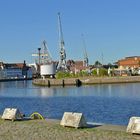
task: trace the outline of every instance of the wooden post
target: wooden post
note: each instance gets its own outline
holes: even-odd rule
[[[51,86],[50,81],[49,79],[48,81],[48,87],[50,87]]]
[[[63,88],[65,86],[65,82],[63,78],[62,83]]]

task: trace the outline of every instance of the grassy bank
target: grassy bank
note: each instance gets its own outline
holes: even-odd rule
[[[139,140],[140,138],[140,136],[138,135],[132,135],[125,132],[125,127],[117,126],[111,126],[107,125],[102,127],[101,126],[97,127],[80,129],[71,128],[63,127],[59,125],[59,121],[53,120],[39,120],[19,121],[15,121],[15,122],[0,120],[0,140]]]

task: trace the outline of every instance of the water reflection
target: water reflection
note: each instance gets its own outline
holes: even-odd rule
[[[40,96],[43,97],[51,97],[56,96],[56,89],[54,88],[41,88],[40,91]]]
[[[51,88],[45,87],[41,87],[32,85],[32,81],[17,81],[15,82],[0,82],[0,112],[1,114],[5,107],[17,107],[21,109],[24,113],[30,114],[36,111],[42,113],[45,117],[52,118],[60,119],[65,111],[75,111],[84,113],[85,116],[88,121],[93,121],[98,122],[118,124],[127,124],[130,116],[140,116],[140,107],[139,109],[140,103],[140,83],[122,84],[107,84],[87,86],[75,87],[76,86],[66,87],[49,87]]]
[[[79,87],[79,88],[74,86],[62,88],[63,87],[50,87],[52,88],[44,87],[39,87],[32,85],[32,81],[16,81],[14,82],[1,82],[0,85],[0,96],[7,97],[44,97],[63,96],[91,96],[110,97],[114,97],[133,98],[140,98],[140,83],[126,84],[109,84],[99,85],[87,86],[83,86]]]

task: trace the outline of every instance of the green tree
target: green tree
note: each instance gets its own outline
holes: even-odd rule
[[[96,61],[95,62],[94,66],[96,67],[100,67],[102,65],[98,60]]]
[[[100,68],[99,71],[99,76],[107,76],[108,74],[108,70],[104,68]]]

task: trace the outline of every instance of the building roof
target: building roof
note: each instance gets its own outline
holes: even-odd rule
[[[133,56],[129,57],[125,57],[124,59],[118,60],[118,66],[129,67],[140,67],[140,56]]]
[[[22,69],[24,67],[24,63],[14,63],[8,64],[10,63],[5,63],[3,64],[5,68],[18,68]]]
[[[125,57],[125,59],[132,58],[140,58],[140,56],[128,56],[130,57]]]

